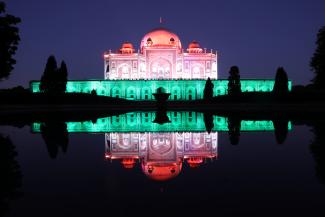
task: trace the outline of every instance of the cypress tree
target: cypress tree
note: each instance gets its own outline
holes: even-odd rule
[[[236,66],[232,66],[229,72],[228,83],[228,94],[231,95],[237,95],[241,93],[241,89],[240,76],[239,68]]]
[[[208,78],[205,85],[204,92],[204,100],[211,100],[213,96],[213,88],[214,86],[212,82],[211,81],[210,77],[208,77]]]
[[[64,93],[66,90],[66,86],[67,82],[68,72],[66,64],[63,60],[61,63],[60,69],[59,69],[57,74],[58,78],[57,80],[58,84],[58,90],[56,90],[60,93]]]
[[[48,59],[45,67],[44,72],[41,78],[40,89],[43,92],[47,93],[51,93],[55,92],[55,86],[56,74],[58,70],[57,65],[57,63],[55,58],[52,54]]]
[[[66,64],[63,60],[61,63],[60,68],[57,67],[57,63],[55,58],[53,55],[48,58],[46,66],[43,74],[41,78],[40,90],[43,92],[47,93],[56,94],[61,94],[65,92],[66,90],[66,86],[67,82],[68,72]]]
[[[315,75],[314,79],[312,81],[315,87],[325,89],[325,41],[325,26],[319,30],[316,43],[317,47],[313,56],[310,63],[311,68]]]
[[[275,80],[273,91],[273,93],[278,94],[287,94],[289,92],[288,87],[288,77],[286,72],[283,67],[279,67],[277,70]]]

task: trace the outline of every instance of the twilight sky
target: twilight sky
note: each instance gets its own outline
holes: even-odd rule
[[[69,74],[69,79],[103,79],[103,51],[110,49],[114,50],[118,49],[123,41],[131,41],[137,49],[142,37],[153,28],[160,27],[159,16],[163,17],[164,22],[163,26],[170,29],[180,37],[184,48],[193,40],[197,40],[203,48],[218,50],[219,78],[227,78],[229,69],[233,65],[238,65],[240,69],[242,78],[274,78],[277,66],[284,66],[293,84],[306,84],[313,76],[309,66],[309,61],[315,49],[316,34],[320,27],[325,25],[325,0],[202,0],[198,1],[182,0],[54,0],[6,0],[8,13],[21,17],[23,22],[19,25],[22,39],[16,57],[17,65],[8,80],[0,82],[0,88],[10,87],[18,85],[28,86],[29,80],[39,80],[43,72],[47,58],[52,54],[56,56],[58,62],[65,60],[68,66]]]

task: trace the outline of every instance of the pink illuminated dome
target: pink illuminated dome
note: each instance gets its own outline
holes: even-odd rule
[[[141,49],[143,49],[145,47],[176,47],[179,49],[181,49],[181,42],[179,38],[176,34],[172,32],[167,29],[163,28],[157,28],[159,29],[155,29],[148,33],[144,36],[141,42]]]
[[[134,52],[134,48],[132,44],[133,43],[128,42],[124,42],[122,45],[121,49],[120,50],[121,53],[124,54],[129,54]]]
[[[187,50],[188,50],[189,53],[202,53],[202,49],[197,41],[192,41],[189,45]]]

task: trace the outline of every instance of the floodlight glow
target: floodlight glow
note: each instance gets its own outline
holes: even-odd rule
[[[203,99],[203,93],[206,80],[87,80],[83,81],[67,81],[66,93],[91,93],[92,90],[96,90],[98,95],[116,97],[116,92],[119,92],[119,97],[132,100],[154,100],[152,94],[156,92],[157,88],[162,87],[169,93],[172,95],[168,100],[190,100]],[[241,80],[241,86],[242,92],[270,92],[273,90],[274,80]],[[213,94],[214,96],[227,95],[228,80],[212,80],[214,85]],[[30,83],[31,91],[35,93],[40,92],[40,81],[34,81]],[[287,85],[290,91],[292,87],[292,84],[290,80]],[[134,97],[130,98],[131,92]]]

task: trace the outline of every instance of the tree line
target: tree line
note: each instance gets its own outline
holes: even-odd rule
[[[229,96],[240,96],[242,92],[241,88],[239,67],[237,66],[232,66],[229,71],[228,84],[227,91]],[[283,67],[279,67],[276,72],[275,81],[272,93],[273,92],[274,95],[285,95],[289,92],[288,85],[288,77],[286,72]],[[204,101],[208,101],[213,99],[213,90],[214,86],[210,78],[208,78],[205,85],[204,92]]]

